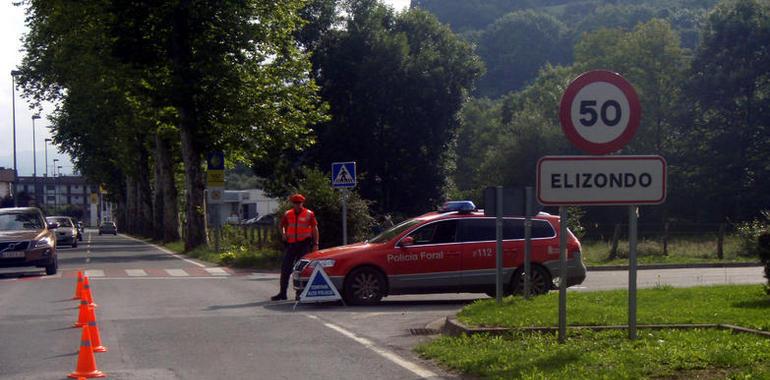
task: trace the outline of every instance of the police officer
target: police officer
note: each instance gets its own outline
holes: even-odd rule
[[[293,207],[285,213],[281,220],[280,227],[283,241],[286,242],[286,251],[282,261],[280,281],[280,292],[271,298],[272,301],[287,300],[287,295],[288,281],[294,265],[300,258],[309,252],[318,250],[319,235],[316,218],[313,212],[302,206],[306,198],[301,194],[294,194],[289,197],[289,201],[292,203]]]

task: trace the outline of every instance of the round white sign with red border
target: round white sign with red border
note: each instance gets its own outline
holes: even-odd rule
[[[563,131],[569,140],[577,147],[586,153],[599,155],[615,152],[627,144],[633,137],[639,126],[641,113],[641,108],[638,97],[632,85],[619,74],[603,70],[597,70],[584,73],[571,82],[561,99],[560,108],[560,120]]]

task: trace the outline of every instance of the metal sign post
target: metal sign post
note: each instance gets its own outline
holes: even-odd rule
[[[356,174],[356,163],[353,161],[349,162],[336,162],[332,163],[331,182],[333,188],[341,189],[342,217],[342,223],[343,245],[348,245],[347,226],[347,202],[350,194],[348,189],[355,187],[357,183]]]
[[[637,257],[638,207],[632,204],[629,208],[629,299],[628,304],[629,332],[629,339],[637,339]]]
[[[349,191],[346,189],[341,189],[342,209],[342,225],[343,241],[343,245],[348,245],[347,220],[347,202],[349,195]]]
[[[503,276],[502,272],[503,262],[503,248],[502,244],[503,236],[503,186],[497,186],[496,191],[496,302],[500,305],[502,301],[503,285]]]
[[[559,292],[559,334],[558,339],[559,343],[565,343],[566,339],[566,323],[567,319],[566,312],[566,302],[567,298],[566,287],[567,259],[567,208],[564,206],[559,207],[560,221],[560,247]]]
[[[524,226],[524,236],[525,240],[524,253],[524,283],[523,290],[525,299],[529,299],[530,295],[530,288],[531,274],[530,276],[531,266],[530,262],[531,256],[531,234],[532,222],[533,206],[532,208],[533,200],[533,188],[529,186],[525,188],[526,208]]]

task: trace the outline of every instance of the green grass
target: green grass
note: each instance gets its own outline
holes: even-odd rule
[[[759,262],[758,257],[746,256],[743,250],[740,238],[736,236],[726,236],[723,245],[723,259],[718,259],[717,254],[717,241],[715,236],[704,236],[700,237],[679,237],[668,241],[668,255],[663,255],[663,243],[659,240],[643,239],[639,240],[637,247],[638,264],[681,264],[704,263],[744,262]],[[620,240],[618,244],[618,259],[608,260],[611,247],[609,242],[585,240],[581,242],[583,255],[585,263],[590,266],[613,265],[628,265],[628,240]]]
[[[646,378],[701,379],[770,379],[770,339],[750,334],[733,334],[727,330],[709,329],[685,330],[657,330],[639,329],[639,340],[629,341],[625,330],[600,331],[569,330],[567,344],[558,344],[554,334],[517,332],[500,337],[485,335],[443,337],[419,346],[416,350],[425,357],[435,359],[453,369],[485,378],[504,379],[642,379]],[[685,288],[660,287],[638,290],[638,324],[707,323],[725,323],[770,331],[770,298],[759,285]],[[554,293],[528,300],[518,297],[507,297],[499,307],[494,300],[481,300],[465,307],[457,316],[468,325],[513,327],[536,326],[555,326],[558,322],[558,294]],[[621,290],[568,294],[567,320],[569,325],[622,325],[627,323],[627,292]]]
[[[595,332],[589,331],[571,332],[565,344],[559,344],[555,335],[545,334],[515,333],[504,337],[483,335],[452,337],[443,337],[417,347],[416,351],[425,357],[434,359],[456,371],[492,379],[667,379],[770,379],[770,339],[746,334],[735,335],[723,330],[664,330],[650,331],[642,330],[638,340],[629,341],[625,331],[611,331]]]
[[[687,288],[674,288],[666,286],[649,289],[639,289],[637,295],[637,319],[639,324],[692,323],[727,323],[770,331],[770,296],[766,295],[761,285],[746,285],[734,286],[727,285]],[[520,297],[506,297],[499,307],[493,299],[480,300],[466,307],[458,314],[458,318],[466,324],[480,326],[522,327],[527,326],[556,326],[558,319],[558,291],[526,300]],[[567,315],[569,325],[615,325],[627,323],[627,305],[628,299],[626,290],[591,292],[570,292],[567,298]]]
[[[204,261],[217,264],[240,268],[261,269],[276,269],[280,268],[282,253],[278,250],[269,248],[257,249],[241,245],[230,245],[222,247],[221,252],[217,253],[214,248],[206,246],[199,247],[189,252],[184,252],[184,243],[181,241],[163,244],[163,246],[176,253],[182,254]]]

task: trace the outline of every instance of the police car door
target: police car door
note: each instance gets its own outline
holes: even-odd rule
[[[474,291],[484,291],[493,289],[496,282],[496,218],[479,218],[464,218],[460,224],[460,240],[463,244],[462,265],[462,285],[464,289]],[[504,284],[509,284],[512,273],[521,262],[523,249],[523,220],[514,218],[505,218],[503,226],[503,272]]]
[[[458,220],[444,220],[425,224],[406,236],[413,238],[413,244],[406,246],[402,246],[392,259],[389,254],[389,265],[393,268],[394,275],[390,279],[392,289],[417,293],[421,292],[454,291],[460,286],[460,264],[462,248],[462,244],[457,241],[458,229]]]

